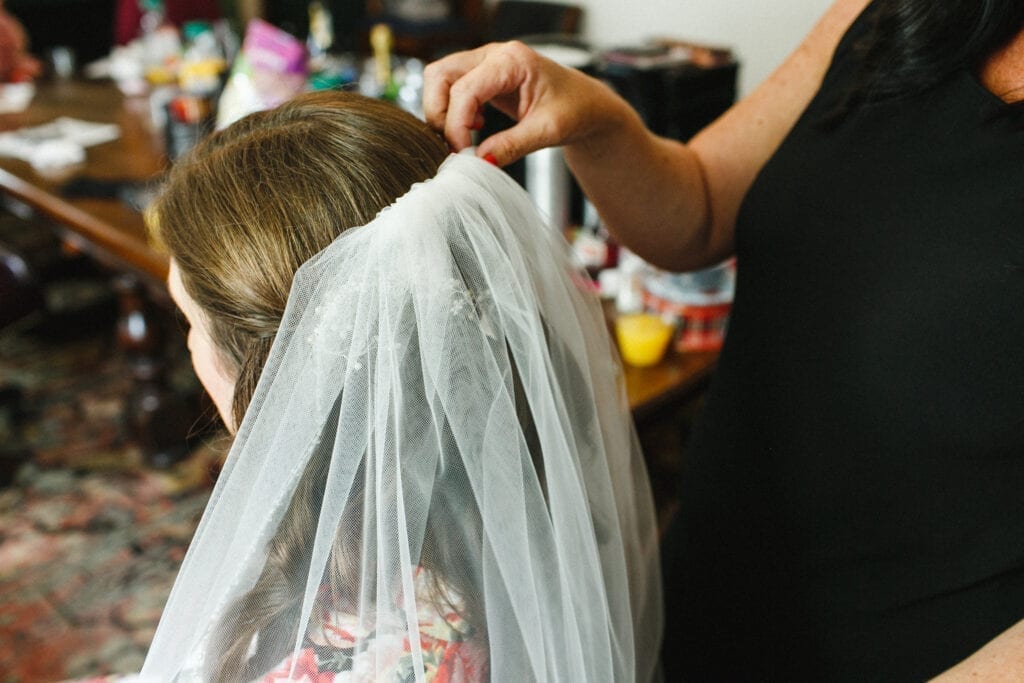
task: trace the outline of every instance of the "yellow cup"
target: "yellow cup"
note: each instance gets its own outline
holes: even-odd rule
[[[673,326],[663,320],[659,316],[642,313],[621,315],[615,321],[615,330],[621,354],[625,362],[635,367],[645,367],[657,364],[664,355],[673,332]]]

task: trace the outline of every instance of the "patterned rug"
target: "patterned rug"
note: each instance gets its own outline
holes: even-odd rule
[[[188,457],[165,471],[147,467],[128,426],[126,404],[132,388],[128,360],[113,344],[114,302],[103,278],[67,281],[46,292],[51,308],[61,308],[60,296],[78,298],[79,319],[37,315],[0,331],[0,385],[17,387],[21,406],[0,408],[0,464],[5,485],[0,490],[0,683],[47,681],[138,671],[175,576],[209,494],[226,441],[224,436],[193,440]],[[170,334],[171,384],[175,391],[196,393],[197,387],[180,334]]]

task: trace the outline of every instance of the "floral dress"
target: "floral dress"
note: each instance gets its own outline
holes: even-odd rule
[[[304,648],[295,657],[290,657],[261,679],[263,683],[276,683],[280,681],[299,681],[313,683],[360,683],[374,681],[386,681],[390,683],[410,683],[416,680],[413,648],[407,636],[369,633],[361,630],[356,616],[338,611],[325,611],[319,620],[319,625],[308,630]],[[419,648],[425,680],[432,683],[474,683],[488,680],[488,661],[485,646],[473,634],[471,627],[454,609],[442,613],[434,608],[430,595],[428,572],[418,568],[415,576],[420,638]]]

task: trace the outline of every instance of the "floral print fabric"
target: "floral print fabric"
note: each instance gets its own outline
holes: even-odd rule
[[[306,638],[306,647],[264,677],[261,683],[279,683],[285,681],[299,681],[313,683],[368,683],[374,681],[386,681],[390,683],[410,683],[416,680],[416,662],[413,646],[406,635],[405,622],[395,624],[394,634],[368,633],[360,629],[357,616],[339,611],[325,610],[316,626],[311,626]],[[469,625],[458,613],[458,600],[439,601],[431,592],[430,572],[418,568],[415,578],[420,640],[418,652],[422,660],[422,669],[425,680],[431,683],[471,683],[488,680],[487,651]],[[443,611],[435,607],[441,601],[453,606]]]

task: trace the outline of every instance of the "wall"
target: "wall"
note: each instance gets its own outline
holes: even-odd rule
[[[638,43],[649,37],[663,36],[731,47],[741,61],[740,94],[746,94],[769,74],[800,41],[830,4],[831,0],[571,0],[584,8],[583,37],[598,47]]]

